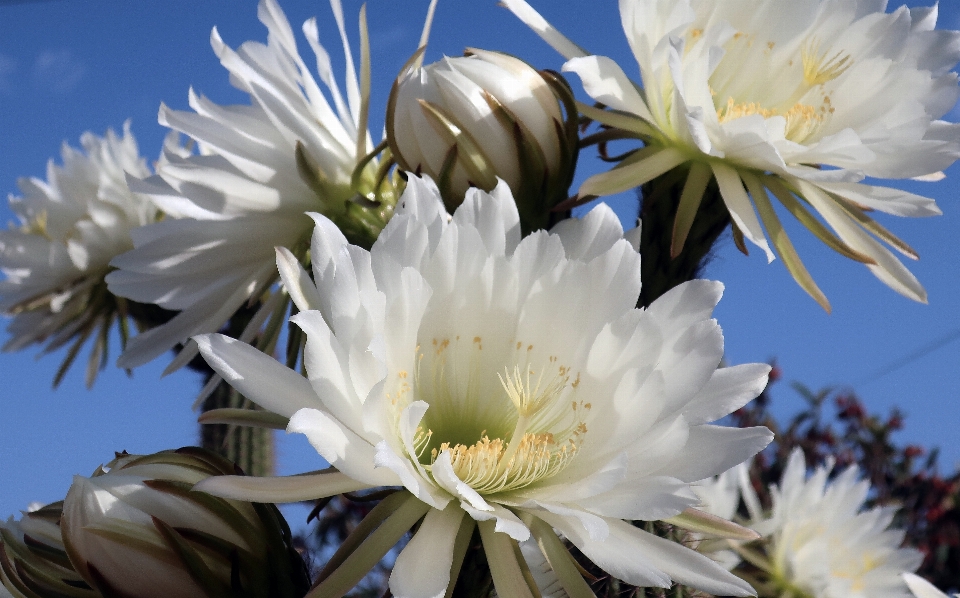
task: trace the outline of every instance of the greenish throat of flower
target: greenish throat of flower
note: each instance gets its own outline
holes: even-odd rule
[[[426,352],[418,347],[417,366],[409,399],[426,401],[430,406],[413,442],[416,454],[410,456],[431,472],[437,459],[446,452],[456,476],[481,495],[512,491],[553,476],[565,468],[576,457],[587,430],[585,419],[592,405],[575,399],[581,378],[555,356],[548,356],[544,364],[531,364],[534,346],[515,340],[510,350],[498,352],[505,359],[492,359],[501,367],[498,372],[484,353],[484,340],[479,336],[466,343],[460,337],[432,339]]]

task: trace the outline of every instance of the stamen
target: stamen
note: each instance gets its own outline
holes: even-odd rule
[[[840,51],[827,59],[827,52],[820,53],[820,41],[816,38],[812,38],[801,50],[801,57],[804,74],[804,81],[811,87],[824,84],[842,75],[852,64],[851,56]]]

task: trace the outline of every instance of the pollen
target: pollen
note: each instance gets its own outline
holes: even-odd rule
[[[840,51],[828,57],[829,51],[820,52],[820,41],[813,37],[801,50],[801,57],[803,68],[804,82],[811,87],[824,84],[835,79],[843,74],[852,64],[851,56]]]
[[[537,481],[554,475],[564,468],[578,453],[585,427],[576,429],[575,436],[560,442],[551,433],[529,433],[520,438],[515,447],[511,447],[501,439],[494,439],[484,436],[476,443],[469,447],[462,444],[451,445],[445,442],[431,452],[431,468],[440,452],[448,451],[454,471],[459,479],[481,494],[490,494],[518,489]]]
[[[786,120],[785,131],[784,135],[787,139],[799,143],[807,139],[815,133],[823,123],[827,115],[832,114],[835,110],[830,104],[829,97],[824,96],[823,102],[819,108],[807,104],[797,103],[786,110],[769,109],[756,102],[735,103],[734,98],[728,98],[726,105],[717,110],[717,116],[720,123],[751,115],[759,115],[765,118],[781,116]]]

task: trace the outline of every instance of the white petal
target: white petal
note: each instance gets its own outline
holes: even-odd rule
[[[770,369],[770,365],[754,363],[716,369],[707,383],[687,405],[683,411],[685,417],[692,426],[717,420],[742,407],[761,393],[768,383]]]
[[[473,488],[459,479],[453,469],[449,450],[443,450],[432,465],[431,473],[438,484],[447,491],[465,501],[473,508],[480,511],[490,511],[494,510]]]
[[[565,72],[573,72],[580,76],[585,90],[593,99],[614,109],[634,114],[650,122],[654,120],[645,101],[633,83],[615,61],[603,56],[587,56],[570,60],[561,68]]]
[[[664,467],[663,473],[690,482],[701,480],[721,473],[750,458],[768,445],[773,440],[773,434],[766,427],[737,428],[709,425],[691,426],[687,442],[676,458]]]
[[[632,478],[619,484],[616,488],[604,493],[578,501],[583,507],[602,516],[620,519],[652,521],[670,518],[699,503],[699,498],[693,492],[688,484],[677,479],[665,476]]]
[[[735,170],[724,163],[712,162],[711,164],[724,201],[732,218],[746,238],[759,247],[765,252],[769,263],[774,260],[775,256],[769,247],[757,216],[739,176]]]
[[[326,413],[316,409],[305,408],[298,411],[291,417],[287,427],[287,433],[303,433],[310,443],[324,459],[346,475],[372,486],[386,486],[397,485],[399,481],[391,470],[375,467],[376,451],[374,447],[369,441],[345,426]]]
[[[467,503],[461,502],[460,505],[474,520],[479,521],[496,520],[495,531],[507,534],[516,541],[521,542],[530,538],[530,534],[529,530],[523,522],[510,510],[498,504],[492,503],[493,511],[482,511],[474,509]]]
[[[465,226],[477,229],[489,254],[497,256],[512,254],[520,240],[520,222],[516,204],[509,187],[502,179],[498,179],[498,184],[489,194],[475,188],[469,189],[463,202],[457,209],[454,215],[454,222],[461,226]]]
[[[219,334],[208,334],[195,337],[201,352],[209,365],[221,376],[242,394],[265,409],[289,418],[299,410],[305,408],[320,408],[321,402],[306,379],[250,345]]]
[[[537,512],[537,516],[562,533],[592,561],[606,572],[623,581],[639,586],[668,588],[671,584],[670,577],[654,565],[650,556],[646,554],[647,546],[637,541],[635,535],[643,532],[631,527],[632,532],[624,530],[622,522],[610,519],[610,534],[602,541],[593,541],[577,521],[549,513]]]
[[[654,565],[669,575],[674,581],[717,596],[756,596],[756,592],[750,584],[729,572],[707,557],[687,548],[679,543],[644,532],[621,521],[615,520],[610,523],[612,532],[616,530],[625,535],[629,535]]]
[[[299,262],[288,249],[281,247],[276,247],[277,256],[276,260],[281,279],[285,289],[300,311],[320,309],[322,305],[322,299],[309,275]]]
[[[568,39],[551,25],[524,0],[503,0],[502,4],[515,14],[518,18],[532,29],[547,43],[563,56],[569,58],[586,55],[584,51]]]
[[[432,483],[421,476],[419,471],[413,466],[409,460],[396,454],[385,440],[379,443],[376,447],[375,466],[380,467],[385,467],[394,472],[399,478],[404,487],[421,500],[435,509],[443,510],[452,498],[443,491],[435,487]]]

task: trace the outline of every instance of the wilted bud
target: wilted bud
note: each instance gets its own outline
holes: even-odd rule
[[[191,490],[194,484],[213,475],[236,474],[231,463],[202,449],[187,448],[144,456],[121,455],[90,478],[77,476],[64,502],[61,524],[64,544],[72,564],[85,581],[106,596],[133,596],[144,598],[235,596],[302,596],[310,586],[304,562],[291,547],[289,529],[275,506],[223,499]]]
[[[396,162],[405,170],[430,175],[436,182],[449,212],[463,201],[465,191],[472,185],[490,192],[496,185],[498,176],[509,184],[518,205],[522,223],[527,230],[549,225],[549,210],[566,197],[575,167],[577,152],[576,108],[569,86],[560,75],[546,71],[538,72],[521,60],[501,53],[470,49],[465,57],[447,58],[425,67],[406,70],[395,83],[390,98],[387,117],[387,138]]]
[[[11,596],[18,598],[45,598],[49,596],[69,596],[79,598],[98,598],[101,594],[91,588],[74,569],[66,553],[61,536],[60,522],[63,502],[58,502],[25,513],[19,522],[10,517],[6,524],[0,524],[0,598]]]

